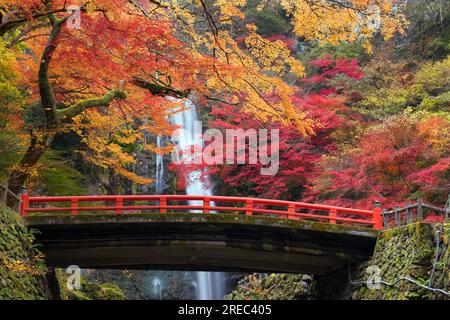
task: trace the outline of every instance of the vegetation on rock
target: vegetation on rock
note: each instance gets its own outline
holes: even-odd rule
[[[6,300],[10,299],[21,300],[40,300],[48,298],[47,287],[45,277],[46,270],[44,258],[37,250],[34,243],[34,237],[27,229],[16,212],[13,211],[0,204],[0,300]]]

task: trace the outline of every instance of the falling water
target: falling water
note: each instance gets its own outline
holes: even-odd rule
[[[160,279],[156,277],[153,280],[153,292],[156,297],[160,300],[162,299],[162,284]]]
[[[184,110],[173,115],[171,121],[176,125],[184,129],[183,133],[171,141],[178,146],[180,150],[185,150],[194,145],[202,147],[204,143],[201,135],[195,135],[196,132],[201,132],[201,128],[194,129],[199,120],[196,107],[190,99],[184,99]],[[197,299],[202,300],[222,299],[224,295],[224,274],[219,272],[196,272],[197,282]],[[189,195],[197,195],[212,196],[212,191],[211,184],[207,181],[200,180],[201,172],[196,171],[188,174],[186,192]],[[201,205],[201,201],[189,201],[189,205]],[[191,212],[197,212],[195,210]]]
[[[159,195],[162,194],[163,190],[163,186],[164,168],[163,157],[159,152],[156,156],[156,168],[155,189],[155,194]],[[162,141],[161,136],[157,136],[157,147],[160,148],[162,147]]]

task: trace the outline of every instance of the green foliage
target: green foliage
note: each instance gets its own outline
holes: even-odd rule
[[[262,35],[266,36],[270,36],[280,34],[285,34],[289,33],[292,28],[290,22],[287,18],[282,8],[279,4],[275,3],[271,4],[272,6],[271,10],[259,10],[255,7],[258,5],[258,1],[248,1],[248,7],[245,11],[246,16],[246,20],[255,24]]]
[[[14,82],[16,75],[14,69],[12,65],[14,57],[3,45],[3,42],[0,42],[0,101],[0,105],[5,106],[15,103],[22,100],[23,96],[16,86]]]
[[[298,57],[305,65],[309,61],[314,60],[329,54],[334,60],[339,58],[348,59],[356,59],[361,62],[366,60],[368,57],[366,50],[363,47],[360,42],[357,41],[352,43],[347,42],[343,42],[336,46],[329,44],[320,44],[316,42],[306,44],[302,53]]]
[[[39,129],[44,128],[46,123],[44,111],[43,110],[40,103],[38,102],[39,103],[35,103],[27,105],[24,109],[23,120],[27,128],[34,129]]]
[[[0,300],[16,299],[21,300],[25,300],[46,299],[46,284],[43,276],[46,270],[42,257],[35,248],[33,235],[29,232],[21,220],[18,214],[0,204]]]
[[[83,195],[88,193],[88,192],[85,180],[82,174],[71,166],[70,160],[65,159],[64,152],[59,152],[48,150],[39,163],[40,168],[36,183],[39,190],[38,194],[44,194],[57,196],[72,195]]]
[[[403,112],[407,107],[410,103],[410,94],[409,89],[399,88],[394,89],[388,88],[382,88],[374,92],[369,93],[358,105],[359,108],[363,114],[367,114],[376,119],[380,120],[389,115],[394,115]]]
[[[450,55],[441,61],[435,62],[429,62],[422,65],[415,75],[414,85],[419,93],[425,93],[430,95],[434,95],[450,91]]]
[[[450,102],[450,91],[449,91],[435,97],[425,97],[421,102],[419,107],[422,109],[432,111],[449,110]]]
[[[20,143],[20,139],[17,137],[17,133],[12,126],[14,121],[17,121],[17,115],[19,108],[23,101],[23,93],[18,89],[14,83],[16,76],[12,65],[13,57],[9,51],[4,47],[2,42],[0,42],[0,179],[5,177],[7,168],[14,164],[18,159],[22,150]]]
[[[361,83],[360,90],[363,94],[363,99],[358,103],[357,108],[364,114],[370,115],[372,118],[381,119],[387,116],[397,114],[402,112],[408,108],[418,111],[423,110],[435,112],[450,110],[450,55],[442,61],[432,62],[428,62],[422,65],[413,73],[408,71],[409,68],[403,64],[395,64],[387,62],[382,66],[375,62],[365,68],[366,77]]]

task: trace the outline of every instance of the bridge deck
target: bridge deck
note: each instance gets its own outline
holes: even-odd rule
[[[113,214],[44,215],[23,217],[28,226],[41,232],[36,236],[46,257],[47,265],[55,267],[66,267],[73,264],[86,268],[106,268],[176,270],[233,271],[303,273],[323,274],[351,263],[367,259],[372,254],[378,234],[377,230],[363,227],[299,220],[293,220],[262,216],[250,216],[233,214],[157,213],[135,213],[119,215]]]

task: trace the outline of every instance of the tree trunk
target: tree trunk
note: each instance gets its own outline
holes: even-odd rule
[[[52,300],[62,300],[62,298],[60,286],[56,272],[55,268],[50,268],[48,272],[46,274],[45,279],[47,283],[47,291],[48,297]]]
[[[21,159],[11,172],[8,182],[8,187],[13,193],[18,194],[20,190],[26,183],[31,174],[31,170],[45,152],[48,147],[53,139],[53,136],[49,137],[47,134],[43,139],[38,139],[36,136],[32,135],[30,145],[24,154]],[[12,197],[8,195],[7,204],[9,207],[13,207],[16,200]]]

